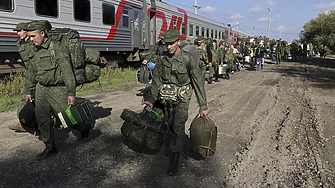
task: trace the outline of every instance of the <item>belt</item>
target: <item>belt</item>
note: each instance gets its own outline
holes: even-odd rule
[[[59,83],[52,85],[44,85],[40,83],[40,85],[44,86],[45,87],[62,87],[67,85],[64,83]]]

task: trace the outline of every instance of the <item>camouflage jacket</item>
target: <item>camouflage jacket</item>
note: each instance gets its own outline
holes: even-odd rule
[[[153,104],[159,99],[159,91],[163,84],[175,85],[179,87],[191,85],[194,90],[200,107],[200,111],[208,109],[206,95],[204,87],[204,79],[201,73],[201,70],[199,66],[198,61],[194,60],[190,54],[185,51],[181,49],[180,53],[176,56],[170,57],[171,55],[166,52],[162,55],[156,63],[156,65],[149,96],[145,96],[144,100],[148,101]],[[188,92],[188,101],[191,98],[192,92]]]
[[[18,51],[20,55],[22,60],[25,64],[27,67],[27,64],[26,64],[34,55],[36,51],[36,48],[31,41],[32,40],[28,40],[26,41],[19,38],[16,42],[17,48],[18,46]]]
[[[30,91],[38,83],[44,86],[55,86],[59,84],[65,84],[67,88],[67,96],[75,96],[76,89],[76,85],[75,78],[71,65],[68,49],[59,43],[52,41],[49,39],[42,44],[42,45],[38,47],[36,52],[34,56],[31,60],[31,66],[27,67],[27,71],[25,85],[25,90]],[[49,47],[51,43],[53,43],[53,47]]]
[[[225,49],[219,48],[218,47],[217,54],[217,60],[219,64],[223,63],[225,60],[225,56],[226,52]]]
[[[200,60],[204,62],[206,62],[207,58],[206,48],[204,42],[203,44],[197,47]]]

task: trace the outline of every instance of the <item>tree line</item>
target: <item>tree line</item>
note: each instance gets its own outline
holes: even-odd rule
[[[312,19],[308,22],[304,24],[303,28],[305,29],[300,32],[300,38],[301,42],[304,42],[311,43],[318,47],[321,45],[329,47],[328,48],[332,54],[335,52],[335,10],[331,10],[331,11],[321,13],[316,17]]]

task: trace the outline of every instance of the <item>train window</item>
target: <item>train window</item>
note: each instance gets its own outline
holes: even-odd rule
[[[217,36],[217,31],[215,31],[215,39],[217,39],[217,38],[218,34]]]
[[[211,30],[211,37],[213,40],[213,30]]]
[[[193,25],[190,24],[189,27],[189,36],[193,36]]]
[[[35,10],[38,15],[46,16],[57,17],[58,17],[58,0],[35,0],[35,6],[36,10]]]
[[[200,27],[196,26],[196,37],[199,36],[199,28]]]
[[[76,20],[83,21],[88,21],[88,23],[91,19],[90,8],[90,0],[74,0],[74,17]]]
[[[114,5],[106,4],[108,3],[104,3],[102,4],[103,16],[102,14],[103,18],[103,24],[111,25],[115,25],[115,9]]]
[[[181,34],[184,35],[186,35],[186,27],[185,23],[182,23],[182,30]]]
[[[206,29],[206,35],[208,39],[209,37],[209,29]]]
[[[123,11],[122,18],[122,22],[124,27],[128,27],[129,25],[129,20],[128,9],[124,8]]]
[[[13,9],[13,5],[12,0],[0,0],[0,10],[8,11],[12,11]]]
[[[200,28],[201,30],[201,36],[205,36],[204,32],[204,28]]]

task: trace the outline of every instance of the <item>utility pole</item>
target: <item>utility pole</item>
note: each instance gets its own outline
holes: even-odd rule
[[[282,29],[279,29],[280,34],[280,38],[282,38]]]
[[[193,6],[195,9],[195,14],[197,14],[197,10],[201,8],[200,6],[197,6],[197,0],[195,0],[195,5]]]
[[[255,36],[255,26],[253,26],[253,36]]]
[[[237,31],[240,25],[237,20],[236,27]]]
[[[268,27],[267,34],[267,38],[271,38],[269,36],[270,31],[270,27],[271,15],[271,11],[272,11],[269,7],[268,9],[269,13],[268,22]]]

